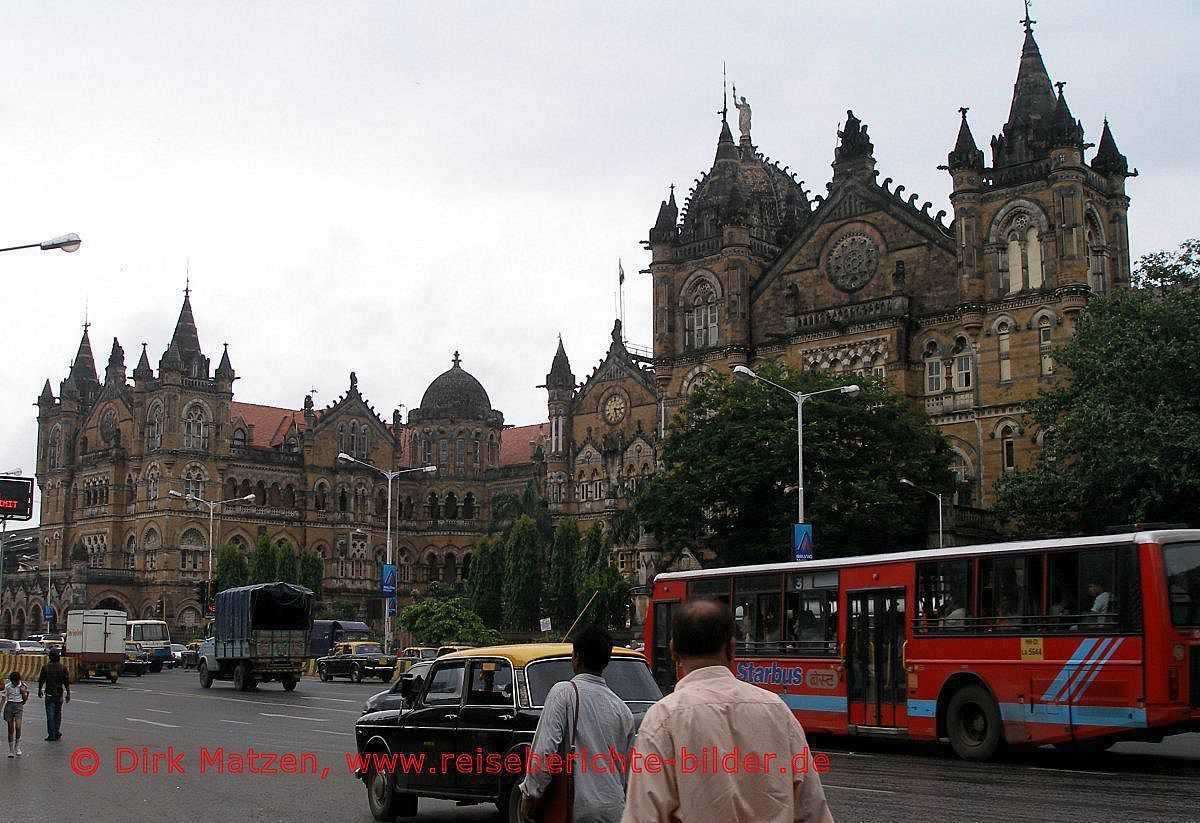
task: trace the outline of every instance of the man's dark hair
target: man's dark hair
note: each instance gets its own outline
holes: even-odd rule
[[[577,633],[573,642],[573,650],[579,659],[584,668],[592,672],[602,672],[611,660],[613,645],[613,638],[606,630],[594,625],[589,625]]]
[[[51,648],[48,653],[49,659],[52,662],[57,662],[60,658],[61,655],[59,650],[56,648]]]
[[[672,617],[671,636],[675,653],[683,657],[707,656],[719,653],[726,647],[735,632],[734,617],[729,605],[722,601],[710,598],[701,598],[688,601],[676,609]]]

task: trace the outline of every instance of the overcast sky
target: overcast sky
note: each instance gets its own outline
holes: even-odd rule
[[[238,400],[298,408],[311,387],[319,408],[337,399],[355,369],[361,391],[386,420],[400,403],[413,408],[456,350],[512,425],[546,419],[544,381],[561,332],[577,379],[584,380],[606,351],[615,312],[618,258],[626,270],[626,330],[631,344],[650,345],[648,254],[640,247],[671,182],[685,195],[695,177],[710,167],[719,129],[722,63],[754,108],[753,137],[761,151],[796,170],[815,194],[825,192],[838,127],[849,107],[869,125],[881,174],[947,209],[948,177],[937,170],[955,140],[959,106],[969,105],[972,131],[983,148],[1007,117],[1022,38],[1020,1],[888,3],[846,0],[756,4],[342,2],[8,3],[0,8],[5,39],[0,109],[0,247],[76,231],[85,239],[80,253],[21,251],[0,255],[7,357],[0,359],[0,470],[35,467],[36,398],[47,376],[56,394],[79,341],[86,307],[100,377],[114,336],[121,339],[130,373],[145,341],[155,369],[174,327],[188,269],[201,344],[215,364],[229,342]],[[1107,114],[1121,149],[1142,174],[1129,182],[1133,257],[1200,235],[1196,220],[1200,3],[1064,2],[1035,3],[1036,33],[1052,81],[1066,80],[1068,101],[1093,142]]]

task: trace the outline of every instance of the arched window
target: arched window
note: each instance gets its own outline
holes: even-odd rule
[[[338,426],[337,439],[338,449],[339,453],[348,451],[346,444],[346,428],[344,424]]]
[[[159,497],[159,483],[161,475],[157,466],[152,466],[147,470],[145,480],[147,488],[147,500],[156,502]]]
[[[412,576],[412,569],[410,559],[407,550],[402,549],[397,556],[397,572],[399,581],[405,583],[411,582]]]
[[[1010,347],[1011,327],[1007,321],[1001,321],[996,328],[996,332],[998,347],[998,372],[1000,381],[1008,381],[1012,380],[1011,369]]]
[[[268,505],[272,507],[279,507],[281,496],[281,489],[278,483],[273,483],[268,490]]]
[[[185,472],[183,481],[184,495],[192,495],[197,498],[203,499],[205,475],[203,469],[198,466],[191,466]]]
[[[314,491],[314,506],[317,511],[325,511],[327,507],[328,488],[324,481],[320,481],[317,485]]]
[[[442,578],[444,582],[453,583],[457,581],[457,561],[453,554],[447,553],[445,557],[444,566],[444,573]]]
[[[936,342],[930,341],[925,347],[923,358],[925,365],[925,385],[927,394],[936,394],[941,392],[943,387],[942,378],[942,364],[939,347]]]
[[[444,499],[444,504],[443,508],[444,514],[447,519],[457,519],[459,514],[459,510],[457,497],[454,492],[448,492]]]
[[[383,488],[377,491],[375,503],[375,515],[380,517],[387,515],[387,497],[386,492]]]
[[[1015,294],[1027,288],[1040,288],[1044,281],[1042,267],[1042,252],[1039,229],[1036,221],[1023,211],[1018,211],[1011,219],[1008,230],[1005,235],[1007,252],[1006,261],[1007,283],[1007,294]]]
[[[255,497],[255,504],[259,506],[265,506],[267,499],[267,491],[265,483],[262,480],[256,483],[254,491]]]
[[[472,554],[468,553],[463,556],[461,567],[461,578],[464,582],[469,580],[470,571],[472,560]]]
[[[712,283],[706,279],[700,279],[685,298],[684,331],[684,349],[701,349],[718,345],[718,326],[719,314],[717,293]]]
[[[345,451],[355,456],[359,456],[358,443],[358,427],[356,422],[352,421],[349,426],[347,443]]]
[[[969,343],[964,338],[960,337],[955,340],[954,353],[954,391],[965,391],[971,389],[973,382],[972,378],[973,372],[972,354]]]
[[[468,492],[464,497],[461,515],[463,519],[474,519],[476,515],[476,504],[475,497],[473,493]]]
[[[344,513],[349,511],[349,501],[346,489],[344,487],[339,490],[338,499],[338,511]]]
[[[209,437],[208,414],[201,403],[192,403],[185,411],[183,419],[183,449],[206,451],[209,449]]]
[[[46,460],[49,469],[57,469],[60,465],[61,455],[62,432],[60,427],[56,425],[52,430],[48,442]]]
[[[156,403],[152,404],[147,415],[146,430],[146,447],[148,451],[154,451],[161,448],[163,427],[162,422],[163,412],[161,403]]]
[[[1011,425],[1005,425],[1000,432],[1002,463],[1004,471],[1010,471],[1016,469],[1015,456],[1015,448],[1016,428]]]
[[[245,447],[247,444],[247,434],[246,430],[239,427],[234,430],[232,438],[232,445],[235,447]]]
[[[425,508],[425,515],[427,519],[436,520],[440,518],[439,496],[434,492],[430,492],[428,496]]]
[[[179,541],[181,554],[180,565],[182,571],[198,571],[204,568],[205,564],[202,558],[205,552],[206,545],[204,536],[197,529],[188,529],[181,536]]]
[[[440,565],[436,556],[432,551],[427,555],[426,562],[426,578],[427,582],[439,581],[439,573]]]
[[[1085,222],[1085,233],[1087,252],[1087,276],[1088,284],[1094,293],[1101,294],[1107,292],[1106,262],[1106,248],[1103,232],[1099,222],[1094,212],[1089,212]]]
[[[1044,377],[1054,374],[1054,363],[1052,351],[1052,322],[1049,317],[1041,316],[1038,325],[1038,333],[1040,364],[1040,372]]]
[[[136,569],[136,536],[132,533],[127,536],[125,547],[125,568],[132,570]]]
[[[403,518],[410,520],[414,517],[414,499],[410,496],[406,496],[403,506]]]

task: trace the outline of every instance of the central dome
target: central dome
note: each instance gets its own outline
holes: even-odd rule
[[[455,352],[452,368],[443,373],[431,382],[421,400],[418,417],[425,420],[446,419],[487,419],[492,411],[490,400],[486,391],[476,378],[461,368],[459,354]]]

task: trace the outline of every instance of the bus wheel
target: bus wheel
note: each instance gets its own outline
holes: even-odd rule
[[[1063,742],[1054,744],[1055,749],[1062,754],[1070,754],[1079,755],[1098,754],[1108,750],[1115,744],[1116,740],[1109,738],[1091,738],[1087,739]]]
[[[956,754],[965,760],[982,761],[990,759],[995,753],[1002,739],[1002,723],[998,707],[989,693],[981,686],[971,685],[963,688],[954,694],[949,703],[946,722],[949,739]]]

